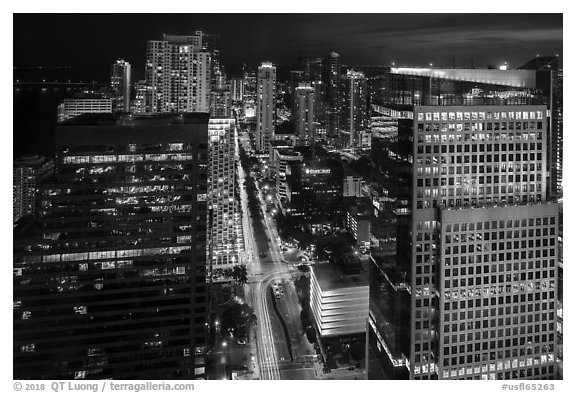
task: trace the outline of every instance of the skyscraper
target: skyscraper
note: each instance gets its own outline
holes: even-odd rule
[[[290,82],[289,80],[290,96],[291,114],[293,118],[296,116],[296,89],[300,84],[300,83],[304,81],[304,71],[294,70],[290,72]]]
[[[295,111],[293,114],[296,134],[300,144],[307,144],[314,141],[315,135],[315,89],[308,83],[301,83],[294,89],[294,101]]]
[[[340,102],[341,66],[340,54],[332,51],[328,58],[325,59],[323,80],[326,85],[326,98],[328,102],[328,123],[327,136],[331,138],[336,138],[339,134],[339,116]]]
[[[548,160],[547,165],[548,170],[547,197],[554,199],[561,198],[563,193],[562,188],[563,146],[563,73],[559,66],[559,58],[556,56],[538,56],[520,67],[519,69],[534,70],[536,73],[536,83],[538,88],[542,90],[547,97],[547,101],[549,112],[548,123],[549,121],[549,130],[547,143],[548,149],[547,156]]]
[[[243,107],[244,117],[247,119],[254,119],[256,115],[257,87],[257,76],[256,72],[252,69],[248,67],[244,66],[243,69]]]
[[[557,205],[546,201],[546,95],[536,87],[534,71],[522,70],[506,71],[494,70],[424,69],[392,68],[387,83],[409,87],[399,95],[389,88],[390,95],[384,97],[388,114],[398,119],[398,139],[389,156],[392,182],[404,183],[396,195],[397,249],[394,261],[374,261],[371,303],[369,345],[369,378],[451,379],[554,379],[556,370],[556,327]]]
[[[273,138],[276,121],[276,67],[269,62],[263,62],[258,69],[256,99],[256,131],[255,135],[256,143],[256,150],[263,152],[269,153],[270,140]]]
[[[203,48],[202,34],[198,33],[193,36],[181,36],[165,35],[161,41],[147,41],[146,82],[149,88],[148,95],[146,100],[147,112],[155,113],[160,112],[208,112],[211,86],[211,57],[209,52]]]
[[[55,175],[38,186],[41,197],[38,223],[15,233],[14,244],[14,343],[14,379],[186,379],[203,378],[205,371],[207,300],[206,275],[206,228],[208,118],[206,114],[192,114],[140,116],[130,115],[83,115],[57,126],[55,134]]]
[[[147,84],[145,80],[141,80],[135,84],[135,96],[132,102],[131,107],[131,112],[137,114],[141,114],[146,112],[147,106],[147,98],[151,97],[150,93],[151,89]]]
[[[341,103],[341,108],[340,115],[342,119],[340,123],[342,130],[349,134],[349,138],[348,143],[350,147],[355,146],[359,139],[359,135],[360,131],[364,131],[368,126],[367,97],[367,82],[363,73],[348,70],[346,75],[342,78]]]
[[[216,269],[228,268],[239,262],[239,256],[243,242],[242,237],[240,214],[238,203],[236,168],[238,153],[236,149],[236,125],[234,119],[210,119],[208,128],[209,136],[209,174],[208,185],[209,233],[209,247],[210,269],[214,274]]]
[[[240,102],[243,101],[244,87],[244,80],[240,78],[233,78],[231,81],[231,86],[232,100],[236,102]]]
[[[121,59],[116,61],[111,67],[111,89],[114,102],[114,110],[122,112],[130,112],[131,84],[131,64]]]

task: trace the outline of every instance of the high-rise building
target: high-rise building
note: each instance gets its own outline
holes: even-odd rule
[[[141,80],[135,84],[135,97],[131,105],[131,112],[137,114],[141,114],[146,112],[147,104],[147,97],[151,97],[150,93],[151,89],[147,84],[145,80]]]
[[[15,379],[203,379],[205,372],[207,301],[206,273],[208,113],[191,114],[123,115],[83,115],[57,126],[55,132],[55,175],[38,185],[40,202],[37,223],[15,234],[14,245],[13,373]]]
[[[349,134],[348,143],[350,147],[356,146],[359,140],[359,135],[360,131],[365,131],[368,126],[367,95],[367,82],[364,73],[348,70],[346,75],[342,79],[342,89],[341,108],[340,112],[341,118],[340,126],[345,134]]]
[[[243,101],[244,87],[244,80],[240,78],[233,78],[231,81],[231,86],[232,100],[235,102],[239,102]]]
[[[300,225],[312,228],[324,225],[342,226],[342,199],[343,169],[341,163],[327,155],[326,151],[322,148],[300,146],[294,149],[302,155],[302,160],[287,160],[286,177],[286,200],[281,199],[283,210],[287,212],[287,216]]]
[[[35,197],[36,191],[36,181],[41,178],[49,174],[54,169],[54,162],[43,157],[33,155],[31,156],[24,156],[14,161],[13,166],[13,222],[17,222],[22,216],[29,215],[34,216],[36,208],[36,201]]]
[[[252,69],[248,67],[243,67],[243,107],[244,117],[247,119],[254,119],[256,115],[257,83],[257,76],[256,72]]]
[[[296,134],[298,137],[300,144],[307,144],[313,142],[315,138],[315,91],[311,84],[307,83],[300,83],[294,91],[294,97],[295,111],[293,114]]]
[[[276,121],[276,67],[268,62],[264,62],[258,69],[256,100],[256,130],[255,134],[256,144],[256,150],[269,153],[270,140],[273,138]]]
[[[449,379],[555,379],[557,346],[556,327],[558,206],[546,201],[547,108],[545,94],[537,88],[535,72],[530,70],[428,69],[392,68],[387,82],[394,86],[404,86],[402,93],[385,88],[388,113],[398,119],[398,136],[390,153],[389,176],[400,184],[395,205],[397,225],[397,253],[392,261],[374,261],[371,291],[369,346],[369,378]]]
[[[548,198],[555,199],[561,198],[563,194],[562,187],[563,147],[563,71],[559,67],[559,56],[538,56],[520,67],[521,70],[534,70],[536,73],[536,85],[543,93],[547,97],[549,130],[547,144],[548,148],[547,157],[548,178],[547,187],[547,194]]]
[[[210,93],[210,114],[211,118],[221,119],[222,118],[227,118],[231,116],[231,103],[232,103],[230,91],[226,88],[222,89],[213,89]]]
[[[91,98],[85,97],[87,98],[76,98],[64,99],[63,103],[60,104],[57,109],[57,121],[62,122],[66,120],[71,119],[82,114],[94,114],[111,113],[113,109],[113,100],[109,98],[99,98],[95,97]]]
[[[290,71],[289,90],[290,88],[290,106],[292,119],[294,119],[296,115],[296,105],[297,100],[296,93],[296,89],[299,87],[300,83],[304,82],[304,71],[296,70],[292,70],[294,71]]]
[[[155,113],[160,112],[208,112],[211,86],[211,56],[208,50],[204,49],[201,31],[193,36],[180,36],[164,35],[163,40],[147,42],[146,83],[150,89],[146,100],[147,112]]]
[[[239,262],[239,256],[243,242],[242,237],[240,214],[238,199],[236,169],[238,154],[236,144],[236,125],[234,119],[210,119],[208,128],[209,136],[209,168],[208,191],[209,226],[209,255],[210,271],[215,273],[215,269],[228,268]]]
[[[339,136],[340,120],[339,112],[340,108],[340,101],[341,69],[342,67],[339,53],[333,52],[324,61],[324,67],[323,81],[326,85],[326,99],[328,102],[328,123],[327,136],[331,138],[336,138]]]
[[[111,67],[111,90],[114,103],[114,110],[121,112],[130,112],[131,82],[131,64],[121,59],[116,61]]]

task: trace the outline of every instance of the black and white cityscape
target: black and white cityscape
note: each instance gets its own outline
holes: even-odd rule
[[[61,14],[13,14],[13,380],[563,380],[563,14]]]

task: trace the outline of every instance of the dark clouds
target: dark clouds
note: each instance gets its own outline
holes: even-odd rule
[[[450,66],[453,58],[457,64],[469,64],[473,57],[476,65],[496,64],[506,60],[517,66],[538,54],[562,54],[562,14],[176,14],[15,14],[14,19],[14,65],[46,65],[65,64],[80,67],[101,68],[104,76],[108,71],[108,65],[116,58],[125,58],[133,63],[137,74],[144,66],[146,40],[161,38],[162,33],[177,34],[189,34],[199,30],[221,34],[221,49],[223,62],[233,72],[237,72],[243,63],[256,63],[266,60],[287,64],[295,63],[297,44],[309,57],[324,56],[333,50],[341,53],[344,63],[357,64],[388,64],[392,61],[408,65],[420,65],[432,62],[438,65]]]

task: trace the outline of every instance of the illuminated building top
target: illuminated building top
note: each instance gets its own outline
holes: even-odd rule
[[[451,80],[472,82],[506,86],[528,88],[536,88],[536,73],[532,70],[510,70],[488,69],[448,69],[426,68],[392,67],[390,72],[394,74],[409,75],[435,78]]]

